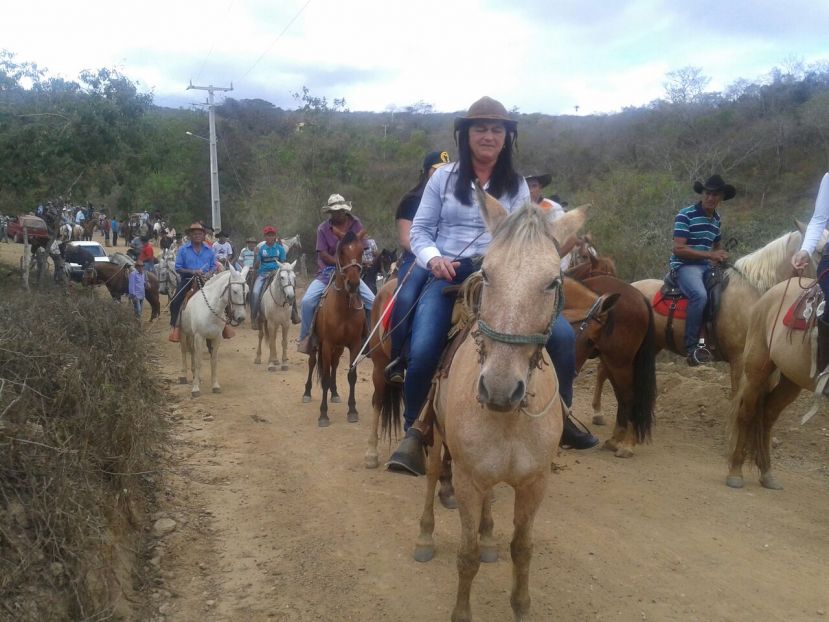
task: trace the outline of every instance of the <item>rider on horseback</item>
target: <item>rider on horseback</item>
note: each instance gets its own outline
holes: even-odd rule
[[[311,354],[310,336],[311,326],[315,311],[324,292],[337,266],[337,258],[336,254],[338,242],[350,231],[357,235],[364,229],[360,220],[351,214],[352,206],[340,194],[331,194],[322,212],[330,214],[329,218],[318,226],[316,244],[318,271],[314,280],[309,284],[301,303],[301,330],[297,349],[300,353]],[[374,295],[365,283],[361,280],[360,285],[360,294],[367,313],[371,310],[374,300]]]
[[[671,272],[679,288],[688,299],[684,343],[688,366],[696,366],[708,359],[709,353],[698,343],[708,296],[705,285],[706,275],[711,268],[712,263],[720,263],[728,259],[728,253],[721,248],[720,217],[716,210],[720,202],[729,200],[737,194],[734,186],[725,183],[720,175],[714,174],[703,184],[697,180],[693,186],[695,193],[703,195],[702,200],[681,210],[675,218],[673,233],[673,253],[670,259]]]
[[[284,262],[286,258],[286,252],[284,248],[277,240],[277,229],[271,225],[264,227],[263,232],[266,241],[257,250],[253,268],[258,268],[256,279],[254,283],[250,302],[251,308],[251,325],[255,330],[258,326],[258,315],[262,292],[267,278],[277,270],[278,266],[277,262]]]
[[[175,270],[180,276],[179,284],[175,295],[170,302],[171,331],[168,339],[173,342],[180,342],[180,330],[177,322],[185,291],[190,287],[194,278],[211,273],[215,269],[216,261],[213,250],[204,244],[205,228],[201,223],[195,222],[185,231],[189,238],[189,242],[180,247],[176,256]]]

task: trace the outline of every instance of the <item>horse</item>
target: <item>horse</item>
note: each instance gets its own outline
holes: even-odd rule
[[[803,224],[798,222],[798,230],[784,234],[754,252],[739,259],[723,271],[726,284],[722,292],[719,310],[715,322],[717,354],[720,359],[729,363],[732,393],[736,390],[742,371],[743,350],[748,329],[749,309],[771,287],[787,278],[791,272],[790,257],[801,247]],[[684,320],[673,318],[672,337],[675,348],[670,347],[667,333],[667,317],[655,313],[655,342],[656,352],[667,349],[684,357],[685,352],[678,350],[684,343]],[[597,374],[597,380],[593,398],[594,423],[602,424],[604,420],[601,407],[601,393],[605,378],[604,371],[600,368]],[[650,302],[663,285],[663,280],[647,279],[632,283]],[[812,275],[826,241],[826,234],[824,234],[813,257]]]
[[[282,239],[281,241],[286,253],[286,261],[290,263],[295,263],[302,251],[302,247],[299,233],[289,238]]]
[[[292,305],[295,299],[296,275],[294,270],[296,262],[290,263],[281,263],[277,261],[278,269],[272,278],[268,287],[263,293],[260,306],[259,323],[259,336],[255,364],[261,364],[262,339],[264,334],[268,337],[269,350],[268,371],[277,371],[276,341],[277,330],[281,327],[282,335],[282,359],[281,368],[283,372],[289,368],[287,363],[288,331],[291,324],[290,318]]]
[[[83,237],[83,227],[80,225],[70,223],[66,223],[60,226],[59,235],[60,239],[65,242],[72,241],[80,241]]]
[[[592,276],[604,275],[615,276],[617,272],[614,260],[607,256],[600,256],[593,245],[592,238],[589,233],[577,238],[577,242],[570,254],[570,265],[564,275],[579,281]]]
[[[576,369],[580,370],[587,358],[598,356],[602,373],[611,380],[617,401],[616,423],[612,437],[606,441],[605,448],[615,452],[616,457],[628,458],[633,456],[636,443],[648,440],[653,422],[656,393],[654,317],[649,303],[635,287],[611,276],[601,275],[587,279],[581,283],[566,277],[564,290],[566,303],[563,313],[575,328],[576,344]]]
[[[174,247],[163,250],[157,268],[157,274],[159,282],[159,292],[167,295],[169,300],[174,296],[178,286],[179,280],[179,276],[175,269],[176,251]]]
[[[808,332],[790,330],[783,322],[786,312],[803,292],[799,277],[787,280],[772,287],[752,306],[743,356],[742,374],[733,399],[730,413],[731,443],[731,456],[726,484],[734,489],[744,486],[742,467],[747,457],[754,461],[760,472],[760,482],[763,487],[774,490],[782,489],[771,468],[771,430],[782,410],[798,397],[801,390],[816,391],[812,371],[815,341],[809,337],[812,329]]]
[[[481,561],[492,562],[498,558],[493,532],[490,492],[495,484],[505,481],[515,489],[513,540],[510,545],[513,563],[511,602],[515,620],[525,620],[530,608],[529,569],[532,551],[532,525],[550,477],[550,466],[563,429],[562,407],[555,373],[544,347],[562,303],[560,260],[556,238],[574,233],[584,222],[584,212],[575,209],[551,224],[539,207],[529,203],[509,216],[496,200],[476,188],[485,223],[493,239],[482,264],[483,283],[478,315],[470,334],[459,347],[446,377],[436,376],[433,398],[425,407],[435,409],[434,448],[444,442],[454,461],[453,480],[461,524],[461,542],[457,557],[459,581],[452,621],[470,621],[470,588]],[[434,553],[434,494],[442,464],[441,451],[429,451],[425,501],[414,557],[418,561],[429,561]]]
[[[187,384],[187,360],[189,355],[193,377],[191,396],[195,398],[200,396],[201,367],[203,348],[206,343],[211,357],[211,380],[213,393],[220,393],[221,389],[217,377],[218,352],[224,330],[226,325],[236,326],[246,318],[245,301],[245,281],[247,266],[240,273],[233,267],[217,274],[204,283],[187,302],[180,315],[182,370],[179,379],[180,384]]]
[[[93,236],[94,230],[97,228],[99,228],[97,219],[93,218],[84,221],[82,225],[81,224],[82,230],[81,239],[85,241],[91,241]]]
[[[327,399],[330,389],[332,402],[339,402],[336,384],[336,372],[340,357],[345,347],[349,349],[349,369],[348,373],[349,391],[347,421],[352,424],[358,421],[354,392],[357,374],[352,364],[360,349],[366,326],[364,307],[359,292],[361,276],[364,230],[357,235],[350,231],[338,242],[336,253],[337,264],[332,280],[321,300],[315,319],[313,330],[320,343],[309,357],[309,370],[302,402],[308,402],[311,398],[311,380],[314,368],[318,364],[318,376],[322,390],[322,395],[318,425],[323,428],[330,424]]]
[[[121,296],[128,294],[130,265],[112,262],[98,262],[84,272],[82,282],[85,286],[105,285],[113,299],[120,302]],[[159,281],[155,274],[146,271],[145,276],[145,297],[151,308],[151,321],[160,316]]]

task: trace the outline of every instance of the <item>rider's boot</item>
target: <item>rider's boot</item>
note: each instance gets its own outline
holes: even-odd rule
[[[405,362],[402,356],[397,356],[384,368],[384,376],[387,383],[401,385],[404,383],[405,375]]]
[[[310,356],[312,352],[311,339],[311,334],[302,339],[298,341],[297,346],[297,351],[300,353],[305,354]]]
[[[592,448],[599,443],[599,439],[593,435],[583,424],[579,426],[569,412],[564,411],[564,426],[562,436],[560,442],[560,446],[573,449],[580,450]]]
[[[414,426],[407,431],[403,440],[397,449],[391,456],[386,466],[391,471],[399,472],[417,476],[425,475],[426,471],[423,434]]]
[[[177,324],[176,326],[172,327],[168,337],[168,341],[176,343],[180,342],[180,328]]]
[[[296,300],[294,300],[292,304],[291,317],[291,322],[294,324],[301,324],[301,319],[298,312],[296,304]]]
[[[817,344],[818,350],[816,367],[818,371],[817,384],[817,390],[822,392],[824,396],[829,396],[829,325],[822,315],[817,321]]]

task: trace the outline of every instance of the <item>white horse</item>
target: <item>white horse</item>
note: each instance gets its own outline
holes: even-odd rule
[[[181,313],[181,338],[182,370],[179,380],[181,384],[187,384],[187,357],[190,356],[193,379],[191,394],[194,398],[200,396],[200,376],[203,348],[206,344],[211,356],[211,380],[213,393],[220,393],[221,389],[217,379],[218,350],[226,324],[237,325],[245,320],[246,278],[247,267],[240,273],[231,267],[208,280],[199,291],[192,296]]]
[[[259,338],[255,364],[261,364],[262,339],[264,334],[268,337],[269,350],[268,371],[277,371],[276,338],[278,327],[282,328],[282,359],[281,368],[283,372],[288,369],[287,360],[288,332],[290,325],[291,311],[295,298],[296,275],[294,269],[297,261],[290,263],[283,263],[277,262],[279,267],[268,287],[263,293],[259,313]]]
[[[177,290],[179,280],[179,276],[175,269],[176,251],[174,247],[163,250],[157,269],[157,274],[159,281],[159,293],[168,295],[168,298],[172,298]]]

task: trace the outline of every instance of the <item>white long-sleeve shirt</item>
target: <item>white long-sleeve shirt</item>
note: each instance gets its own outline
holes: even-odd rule
[[[829,172],[823,176],[819,189],[815,204],[814,212],[806,230],[801,248],[800,250],[805,251],[810,255],[814,252],[823,232],[827,227],[827,222],[829,222]]]
[[[484,254],[491,241],[491,236],[486,227],[475,193],[471,193],[472,205],[462,205],[454,195],[458,174],[456,162],[438,168],[432,175],[426,186],[410,232],[411,248],[417,259],[417,263],[425,268],[431,258],[438,256],[454,257],[468,257]],[[531,200],[526,180],[521,178],[516,196],[510,197],[507,193],[496,198],[509,214]],[[480,234],[474,243],[468,244]]]

